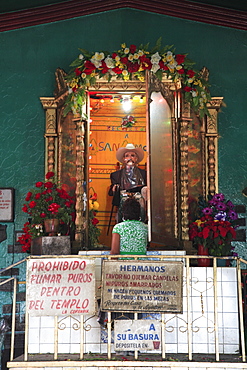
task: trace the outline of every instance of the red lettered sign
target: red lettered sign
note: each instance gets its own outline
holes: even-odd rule
[[[70,258],[66,257],[54,258],[44,258],[40,259],[34,258],[30,258],[27,262],[27,293],[26,305],[28,313],[32,316],[51,316],[68,315],[72,314],[77,315],[95,314],[95,264],[93,259],[86,259],[81,257]]]

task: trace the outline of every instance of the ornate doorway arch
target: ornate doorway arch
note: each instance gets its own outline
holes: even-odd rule
[[[218,112],[222,104],[223,98],[212,98],[208,105],[210,116],[198,117],[191,109],[189,103],[184,101],[180,87],[169,79],[159,80],[150,72],[145,82],[113,80],[109,83],[106,79],[100,78],[87,92],[87,101],[83,108],[89,119],[81,119],[80,115],[69,113],[64,118],[63,113],[66,99],[68,94],[65,78],[66,74],[63,70],[57,69],[55,73],[56,79],[56,89],[54,98],[40,97],[46,115],[45,150],[45,163],[46,171],[55,171],[61,181],[67,183],[76,196],[75,242],[80,248],[87,249],[87,233],[88,209],[85,205],[86,198],[85,187],[89,180],[90,113],[90,94],[129,93],[146,94],[147,108],[146,120],[147,124],[147,164],[149,175],[149,182],[150,196],[149,201],[150,239],[153,245],[161,245],[170,249],[189,249],[188,224],[190,214],[193,210],[193,203],[199,195],[213,194],[218,191],[217,148],[218,137],[217,120]],[[162,135],[170,136],[167,148],[171,143],[170,154],[170,161],[172,176],[162,178],[165,185],[169,184],[169,203],[165,202],[159,212],[166,215],[157,229],[157,218],[151,210],[158,201],[153,199],[155,194],[161,194],[160,199],[164,199],[164,194],[160,190],[160,183],[156,186],[154,180],[156,176],[154,157],[156,150],[162,150],[164,140],[158,139],[156,133],[158,127]],[[158,93],[162,97],[169,110],[169,131],[162,131],[163,120],[157,117],[157,109],[151,108]],[[163,162],[164,158],[158,153],[157,157]],[[168,164],[165,168],[169,171]],[[154,145],[155,141],[159,145]]]

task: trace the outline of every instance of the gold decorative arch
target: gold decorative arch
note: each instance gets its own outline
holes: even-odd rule
[[[173,223],[172,238],[164,237],[161,243],[164,247],[184,249],[189,250],[191,246],[188,235],[188,225],[190,214],[193,210],[193,200],[200,195],[213,194],[218,191],[218,136],[217,117],[223,102],[223,97],[213,97],[207,107],[211,116],[198,117],[190,108],[189,103],[184,101],[179,86],[167,79],[160,81],[150,73],[145,82],[135,81],[125,81],[113,80],[109,83],[101,77],[88,91],[102,92],[106,93],[110,91],[141,92],[147,96],[147,101],[150,101],[152,91],[160,91],[169,104],[171,112],[172,140],[172,153],[174,166],[173,185],[173,208],[171,212]],[[79,249],[87,249],[87,211],[85,211],[85,204],[84,183],[88,181],[88,154],[90,125],[88,120],[82,120],[80,116],[70,113],[65,117],[63,117],[64,104],[68,94],[65,79],[66,73],[58,68],[55,73],[56,83],[55,97],[40,97],[41,102],[45,111],[45,171],[56,171],[59,179],[64,181],[64,138],[67,134],[68,141],[67,146],[67,152],[73,151],[73,158],[69,161],[70,185],[76,197],[75,242]],[[150,119],[147,106],[147,130],[149,136],[153,129],[148,126]],[[200,172],[200,178],[196,178],[193,171]],[[150,157],[153,153],[148,153],[148,167],[150,164]],[[84,109],[88,113],[88,104],[85,104]]]

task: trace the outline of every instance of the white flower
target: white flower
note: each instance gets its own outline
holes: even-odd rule
[[[174,60],[171,61],[171,62],[167,64],[168,68],[171,69],[175,69],[177,65],[177,62]]]
[[[82,72],[84,73],[81,73],[81,77],[84,79],[87,77],[86,73]]]
[[[128,56],[128,60],[132,61],[134,58],[135,57],[131,54]]]
[[[138,54],[139,57],[144,55],[143,51],[141,49],[140,51],[139,49]]]
[[[105,61],[107,68],[114,68],[115,66],[114,61],[110,56],[107,56],[106,60],[105,58]]]
[[[98,68],[102,65],[102,61],[104,58],[104,54],[103,52],[99,53],[100,52],[96,52],[92,58],[91,57],[91,62],[96,66],[94,67]]]
[[[136,61],[139,57],[139,54],[137,53],[135,53],[133,57]]]
[[[129,48],[125,48],[124,51],[125,54],[128,54],[129,52]]]
[[[173,60],[174,58],[173,57],[173,53],[170,51],[168,51],[166,55],[166,60],[169,62]]]
[[[80,54],[79,57],[80,60],[83,60],[84,58],[83,54]]]
[[[188,81],[188,83],[191,83],[189,84],[193,83],[194,78],[193,80],[193,78],[189,78]]]
[[[158,64],[161,58],[161,57],[157,51],[156,53],[152,55],[151,59],[151,63],[154,64]]]
[[[198,94],[198,92],[194,90],[191,91],[192,97],[196,97]]]
[[[153,64],[151,70],[154,74],[155,72],[156,74],[157,70],[161,69],[160,68],[159,64]]]
[[[72,88],[68,88],[68,92],[70,95],[73,91]]]
[[[122,73],[123,76],[128,76],[128,71],[127,70],[123,70]]]

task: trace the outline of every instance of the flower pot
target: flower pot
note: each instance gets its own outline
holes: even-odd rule
[[[199,268],[200,267],[209,267],[210,265],[210,261],[211,263],[210,259],[202,258],[198,258],[197,260]],[[204,248],[204,246],[202,245],[198,245],[198,255],[203,255],[207,256],[209,255],[208,252],[208,248]]]
[[[46,219],[45,218],[44,223],[45,232],[48,233],[49,236],[53,236],[57,235],[59,224],[59,220],[57,219]]]

